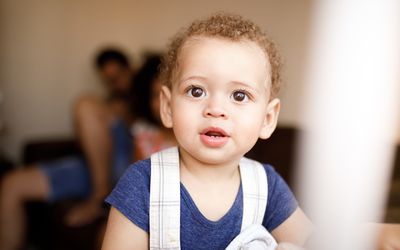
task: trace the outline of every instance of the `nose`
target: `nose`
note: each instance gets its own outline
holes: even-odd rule
[[[210,97],[207,101],[205,109],[203,114],[205,117],[224,118],[224,119],[228,118],[228,114],[225,107],[223,100],[221,99],[224,99],[217,96],[213,96],[215,97]]]

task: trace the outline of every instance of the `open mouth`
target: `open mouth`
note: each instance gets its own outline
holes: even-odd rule
[[[217,137],[215,138],[222,137],[228,137],[227,133],[223,130],[219,128],[215,128],[211,127],[213,128],[208,128],[202,131],[201,134],[211,137]]]
[[[201,140],[204,144],[205,145],[209,147],[215,148],[224,146],[228,141],[229,139],[229,135],[222,129],[214,127],[209,127],[201,132],[200,134],[200,138]]]
[[[226,135],[221,134],[223,133],[212,131],[208,131],[210,132],[205,133],[205,135],[213,137],[223,137]]]

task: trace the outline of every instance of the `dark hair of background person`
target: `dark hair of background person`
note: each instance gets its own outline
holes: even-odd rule
[[[153,54],[147,56],[144,63],[141,67],[137,72],[134,78],[132,92],[132,108],[133,112],[137,118],[143,119],[155,125],[160,126],[159,120],[154,115],[151,109],[152,87],[156,80],[159,75],[159,69],[161,62],[161,54]]]
[[[101,50],[97,55],[95,59],[95,65],[97,69],[101,70],[104,66],[106,64],[111,61],[113,61],[124,67],[130,67],[130,64],[128,59],[125,54],[121,51],[115,48],[108,48]]]

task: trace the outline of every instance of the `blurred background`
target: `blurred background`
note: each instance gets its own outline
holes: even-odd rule
[[[284,84],[280,95],[282,106],[278,129],[269,141],[259,141],[248,155],[261,161],[272,163],[293,188],[293,168],[296,156],[296,145],[299,132],[306,122],[300,108],[305,86],[304,74],[308,51],[308,43],[313,2],[308,0],[278,0],[240,1],[236,0],[204,1],[187,1],[181,0],[159,1],[153,0],[139,1],[117,0],[110,1],[74,0],[0,0],[0,147],[1,173],[22,165],[70,153],[75,150],[73,145],[69,142],[74,140],[73,104],[77,97],[85,93],[95,93],[104,96],[105,89],[100,80],[93,63],[94,58],[101,48],[112,47],[120,49],[130,58],[134,70],[139,69],[149,53],[163,52],[168,41],[182,26],[187,25],[194,19],[204,17],[216,11],[226,11],[240,14],[251,19],[269,34],[278,45],[284,60],[283,78]],[[67,204],[34,204],[28,208],[27,249],[96,249],[96,241],[101,223],[82,227],[78,229],[64,226],[60,218],[74,201],[68,201]],[[397,146],[386,218],[387,222],[400,222],[400,152]],[[400,125],[395,140],[400,143]],[[63,152],[54,153],[55,149]]]
[[[279,45],[285,60],[284,78],[286,83],[281,95],[283,106],[280,121],[282,125],[298,126],[302,123],[298,108],[303,87],[302,77],[310,9],[311,5],[310,1],[180,1],[90,1],[53,1],[49,0],[15,1],[1,0],[0,13],[1,51],[0,66],[1,110],[1,152],[14,161],[20,161],[22,147],[27,140],[40,137],[69,136],[73,133],[71,118],[71,104],[76,97],[83,92],[93,91],[100,92],[102,86],[98,82],[92,61],[98,50],[106,46],[118,46],[134,60],[134,66],[139,67],[142,53],[151,50],[162,51],[171,36],[194,19],[206,16],[215,11],[222,10],[238,13],[250,18],[266,30]]]

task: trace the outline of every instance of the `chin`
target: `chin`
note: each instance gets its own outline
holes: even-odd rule
[[[227,151],[222,149],[223,150],[213,149],[215,148],[200,152],[196,152],[193,156],[200,161],[206,164],[213,165],[218,165],[225,164],[229,162],[230,162],[236,158],[240,159],[240,157],[237,157],[237,154],[233,154],[228,152]]]

